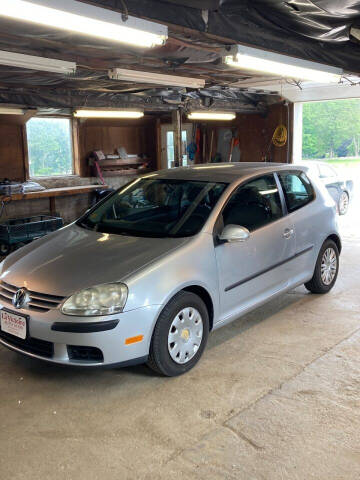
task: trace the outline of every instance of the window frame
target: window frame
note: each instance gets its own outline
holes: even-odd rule
[[[295,170],[290,169],[292,170],[283,170],[275,172],[274,173],[280,187],[281,195],[283,199],[284,203],[284,207],[286,211],[286,215],[290,215],[305,207],[309,205],[315,201],[317,197],[317,193],[312,181],[304,170]],[[280,173],[289,174],[296,174],[299,178],[301,174],[305,175],[308,180],[313,192],[313,198],[308,202],[291,211],[288,210],[288,206],[286,200],[286,192],[285,192],[282,184],[280,178]]]
[[[144,180],[147,179],[147,176],[141,176],[137,178],[139,179],[132,180],[120,187],[116,190],[104,198],[94,205],[89,209],[80,217],[75,221],[75,224],[83,228],[84,228],[81,224],[97,209],[107,202],[113,197],[118,195],[126,190],[133,184],[140,180]],[[225,181],[210,180],[192,179],[173,178],[169,177],[159,178],[158,180],[166,180],[178,182],[195,182],[207,184],[211,183],[224,185],[224,189],[220,195],[213,208],[213,210],[217,207],[220,202],[222,198],[226,193],[230,185],[231,184]],[[211,211],[208,217],[199,231],[191,235],[168,237],[171,238],[192,238],[198,235],[202,231],[209,221],[214,211]],[[162,237],[148,237],[151,238],[164,238]]]
[[[72,169],[72,173],[68,174],[33,176],[30,173],[30,163],[28,143],[28,138],[27,121],[24,129],[24,139],[23,139],[25,154],[25,164],[26,176],[25,180],[53,179],[75,177],[79,176],[79,166],[78,143],[78,125],[76,120],[71,116],[63,116],[57,115],[53,116],[43,115],[34,116],[29,119],[29,121],[33,119],[54,119],[69,120],[70,124],[70,139],[71,151]]]
[[[233,189],[229,192],[227,197],[214,223],[213,231],[213,235],[215,247],[223,243],[218,240],[219,230],[222,226],[224,222],[223,219],[223,212],[226,207],[233,196],[238,189],[253,181],[265,176],[269,175],[273,176],[279,192],[282,214],[280,217],[269,223],[255,229],[251,231],[251,235],[260,230],[274,224],[279,221],[283,220],[284,217],[288,215],[285,198],[282,190],[280,182],[276,174],[276,170],[264,173],[258,174],[239,182],[240,183],[235,184]],[[226,193],[226,190],[223,192]]]

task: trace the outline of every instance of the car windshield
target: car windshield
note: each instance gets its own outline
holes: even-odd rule
[[[151,237],[184,237],[194,235],[200,231],[227,185],[226,183],[164,179],[149,178],[139,178],[122,188],[76,222],[81,227],[104,233]]]

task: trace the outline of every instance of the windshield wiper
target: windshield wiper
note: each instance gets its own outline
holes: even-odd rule
[[[87,224],[79,221],[75,223],[77,224],[75,225],[77,225],[87,230],[94,231],[94,228],[91,227]]]

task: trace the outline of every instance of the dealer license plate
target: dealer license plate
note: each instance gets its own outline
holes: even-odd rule
[[[5,310],[0,310],[0,326],[2,331],[22,339],[26,339],[27,333],[27,322],[25,317],[11,313]]]

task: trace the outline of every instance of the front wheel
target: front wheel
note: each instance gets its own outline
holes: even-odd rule
[[[0,245],[0,256],[4,256],[8,255],[11,251],[12,249],[10,245],[8,244],[3,243],[1,244]]]
[[[333,287],[337,278],[339,267],[339,253],[338,248],[334,241],[329,239],[325,241],[320,251],[316,264],[314,273],[312,278],[309,282],[305,283],[305,287],[311,292],[314,293],[323,294],[329,292]]]
[[[172,298],[162,311],[157,322],[154,330],[150,347],[148,366],[155,371],[165,376],[176,376],[184,373],[190,370],[199,360],[205,348],[207,342],[209,330],[209,317],[207,309],[204,303],[200,297],[190,292],[181,291]]]

